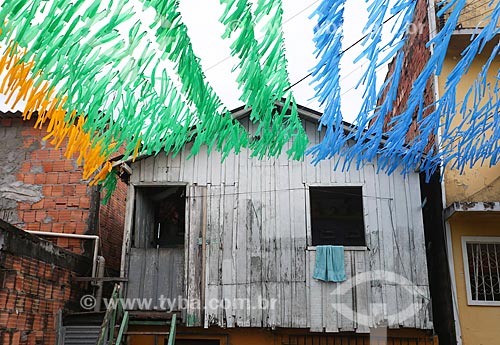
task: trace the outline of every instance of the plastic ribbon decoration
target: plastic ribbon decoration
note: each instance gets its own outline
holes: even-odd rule
[[[144,154],[177,153],[189,142],[193,142],[191,154],[197,154],[202,146],[220,151],[223,157],[246,146],[257,158],[279,155],[285,146],[290,157],[300,160],[307,144],[288,76],[282,25],[282,0],[220,0],[223,10],[220,21],[225,27],[224,39],[231,40],[232,55],[238,58],[238,82],[242,101],[252,109],[250,118],[257,126],[256,133],[249,133],[234,119],[205,78],[200,60],[195,54],[176,0],[113,0],[106,3],[96,0],[77,0],[70,2],[59,0],[11,0],[0,3],[0,43],[4,53],[0,57],[0,93],[7,96],[7,105],[14,107],[24,101],[23,117],[28,120],[37,112],[36,127],[46,129],[48,138],[55,146],[67,141],[66,157],[77,155],[84,172],[83,177],[105,185],[111,191],[117,182],[108,159],[118,152],[134,157]],[[363,52],[358,59],[367,58],[368,66],[358,84],[364,91],[361,109],[353,125],[358,131],[347,131],[340,109],[340,74],[345,0],[322,0],[311,17],[317,18],[314,40],[318,62],[312,70],[318,101],[326,107],[318,128],[326,127],[326,135],[321,143],[310,150],[315,163],[339,154],[345,157],[344,169],[354,162],[358,165],[377,159],[379,168],[390,173],[400,167],[406,173],[418,166],[430,176],[441,164],[462,169],[479,161],[495,164],[499,159],[500,120],[498,100],[499,78],[492,86],[485,78],[500,49],[499,43],[494,48],[464,100],[455,99],[458,84],[486,44],[499,36],[500,3],[489,2],[491,11],[485,13],[484,26],[473,36],[460,61],[448,76],[445,91],[439,100],[430,106],[424,105],[422,96],[429,80],[440,73],[451,36],[466,5],[465,0],[444,1],[437,17],[447,15],[445,25],[428,44],[433,50],[429,60],[414,83],[405,109],[399,114],[392,114],[403,69],[403,47],[408,37],[407,28],[412,22],[418,0],[369,0]],[[394,71],[378,90],[376,70],[392,59]],[[382,29],[389,17],[396,18],[388,39],[382,39]],[[153,10],[156,16],[152,22],[140,19],[137,12]],[[416,120],[417,134],[409,140],[408,129]],[[263,38],[257,38],[256,27],[263,27]],[[439,147],[430,144],[440,133]],[[451,126],[456,115],[462,118],[458,125]],[[389,113],[392,117],[388,124],[384,121]],[[276,107],[277,102],[283,102],[281,109]]]
[[[240,61],[237,67],[240,71],[237,81],[242,91],[241,99],[251,110],[250,120],[260,122],[251,145],[255,154],[260,158],[267,154],[278,155],[283,147],[289,140],[293,141],[288,154],[294,154],[296,159],[301,159],[307,143],[307,138],[298,115],[297,107],[291,91],[287,70],[287,62],[284,52],[284,42],[282,28],[282,7],[281,0],[274,1],[266,0],[258,1],[255,12],[252,11],[252,4],[246,0],[220,0],[226,7],[224,13],[220,19],[226,28],[223,38],[230,38],[239,30],[239,36],[231,43],[232,55],[238,57]],[[255,25],[263,22],[265,18],[264,34],[261,43],[256,37],[254,29]],[[275,104],[285,98],[284,106],[280,112],[269,104]],[[291,106],[290,115],[288,112]]]
[[[467,6],[465,0],[449,0],[440,4],[441,8],[437,14],[438,18],[448,14],[444,25],[427,44],[427,48],[434,47],[429,60],[413,84],[405,109],[400,114],[394,114],[393,109],[403,68],[403,53],[402,48],[408,37],[406,30],[412,23],[417,0],[400,0],[389,9],[389,0],[374,0],[369,2],[369,20],[365,28],[368,33],[363,43],[366,47],[360,57],[368,57],[369,65],[358,85],[365,89],[361,110],[353,125],[357,131],[346,134],[342,126],[339,99],[339,65],[342,52],[339,44],[342,31],[342,1],[324,0],[315,12],[320,30],[316,31],[315,42],[321,58],[313,71],[314,81],[319,89],[318,100],[323,103],[329,96],[321,122],[321,126],[327,126],[327,135],[323,142],[310,150],[316,163],[324,159],[328,159],[339,153],[344,156],[347,166],[356,161],[358,166],[375,159],[379,161],[378,168],[390,173],[401,167],[401,173],[413,172],[417,167],[429,177],[441,166],[450,165],[461,170],[478,162],[494,165],[499,161],[500,122],[499,105],[499,78],[491,85],[487,83],[486,76],[494,59],[499,56],[500,42],[495,46],[464,100],[456,100],[457,85],[469,70],[474,60],[487,43],[499,37],[500,2],[484,2],[492,9],[484,13],[483,28],[477,28],[468,47],[463,51],[461,59],[447,78],[445,92],[433,104],[424,106],[423,96],[428,83],[436,75],[440,75],[450,40],[461,14]],[[374,70],[391,59],[394,59],[394,69],[380,89],[376,92],[377,77]],[[388,43],[382,43],[380,28],[388,12],[398,19]],[[324,35],[321,28],[331,22],[336,30],[333,35]],[[412,138],[408,139],[410,127],[415,120],[417,129]],[[435,138],[441,136],[439,146],[433,145]],[[461,119],[458,125],[453,125],[456,115]],[[387,125],[384,120],[391,113],[391,120]],[[348,145],[348,139],[356,139]]]
[[[135,157],[142,154],[156,154],[161,151],[178,153],[188,141],[193,141],[192,154],[196,154],[202,145],[219,150],[225,155],[249,145],[248,135],[239,123],[235,121],[205,79],[199,59],[195,55],[179,11],[177,0],[143,0],[143,6],[156,10],[156,20],[149,26],[134,18],[136,10],[130,1],[116,0],[104,5],[99,1],[77,1],[73,3],[62,1],[23,0],[4,3],[0,8],[0,15],[3,21],[0,38],[6,48],[0,63],[0,72],[4,76],[0,91],[7,96],[7,103],[14,108],[20,101],[27,102],[23,115],[27,120],[37,111],[36,127],[46,126],[49,133],[44,139],[52,138],[52,143],[60,145],[67,139],[67,156],[79,155],[78,162],[84,166],[84,179],[92,178],[94,183],[103,183],[111,191],[116,183],[108,158],[119,152]],[[261,58],[270,51],[262,71],[257,77],[274,86],[267,95],[257,95],[254,105],[260,104],[260,109],[275,109],[274,102],[282,97],[288,80],[281,28],[281,6],[271,3],[259,5],[262,18],[274,8],[274,15],[269,21],[268,37],[255,52]],[[255,156],[276,155],[291,138],[296,138],[288,154],[297,158],[302,156],[307,141],[298,118],[293,96],[287,92],[287,108],[277,116],[270,114],[253,120],[260,125],[261,140],[252,140],[250,148]],[[174,65],[175,76],[181,85],[178,89],[164,66],[168,62]],[[292,108],[292,115],[287,115],[288,105]],[[249,22],[251,31],[255,23]],[[123,35],[124,27],[129,31]]]

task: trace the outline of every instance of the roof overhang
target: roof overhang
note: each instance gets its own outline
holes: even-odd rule
[[[495,212],[499,212],[498,214],[500,215],[500,202],[456,202],[448,206],[444,211],[444,216],[446,220],[452,217],[455,213],[462,212],[484,212],[488,213]]]

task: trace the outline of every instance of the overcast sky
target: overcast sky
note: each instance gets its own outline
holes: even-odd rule
[[[236,81],[237,72],[230,72],[238,60],[230,57],[230,40],[223,40],[221,36],[224,30],[223,26],[218,20],[224,8],[218,0],[180,0],[180,9],[189,31],[195,54],[201,58],[201,63],[209,82],[230,110],[243,104],[239,100],[240,93]],[[313,29],[316,23],[316,18],[309,18],[321,0],[283,0],[284,14],[284,27],[286,50],[286,56],[289,62],[289,72],[291,84],[307,75],[316,63],[314,54]],[[354,88],[363,71],[364,61],[359,61],[356,66],[352,62],[359,53],[362,47],[358,45],[344,55],[341,66],[342,70],[342,107],[344,118],[348,121],[352,121],[357,114],[358,108],[361,103],[362,92]],[[346,15],[344,47],[347,47],[362,37],[362,26],[366,21],[365,0],[350,0],[346,9]],[[298,103],[316,110],[322,110],[314,98],[314,88],[311,84],[312,78],[308,78],[293,88],[294,94]],[[3,103],[4,97],[0,97],[0,109],[4,111],[8,110]],[[381,71],[381,78],[386,71]]]

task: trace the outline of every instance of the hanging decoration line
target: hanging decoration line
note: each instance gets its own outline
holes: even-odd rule
[[[315,13],[320,28],[328,20],[336,24],[334,35],[326,35],[319,29],[315,34],[316,47],[322,57],[313,71],[318,92],[317,99],[322,103],[327,96],[333,98],[325,103],[325,111],[321,119],[321,126],[326,126],[326,135],[323,141],[309,151],[314,157],[315,164],[338,154],[346,158],[344,168],[355,162],[358,166],[377,159],[378,169],[391,173],[398,169],[405,174],[418,168],[429,177],[441,166],[450,166],[461,170],[478,162],[492,165],[498,163],[500,134],[498,107],[498,78],[491,77],[490,68],[500,49],[499,44],[492,50],[472,86],[467,85],[468,91],[464,100],[456,100],[459,84],[487,43],[499,36],[500,3],[484,2],[492,10],[485,12],[481,26],[472,37],[470,44],[463,52],[459,62],[448,76],[445,90],[440,99],[431,104],[424,104],[424,96],[427,86],[436,75],[440,75],[451,37],[458,25],[460,16],[466,5],[466,0],[451,0],[443,2],[437,16],[446,18],[444,25],[432,40],[427,43],[427,49],[433,49],[428,61],[414,82],[405,107],[401,113],[394,113],[393,105],[396,99],[403,72],[404,46],[410,36],[408,29],[413,24],[417,0],[399,0],[391,8],[388,0],[370,1],[368,22],[364,30],[370,32],[363,43],[365,48],[358,58],[368,58],[368,67],[357,87],[363,87],[364,92],[361,110],[353,124],[357,131],[344,133],[341,125],[340,99],[331,95],[338,95],[339,85],[338,81],[340,57],[339,46],[342,30],[341,10],[343,2],[324,0]],[[399,16],[391,32],[391,37],[386,44],[381,40],[383,19],[389,13]],[[377,81],[376,68],[393,59],[393,71],[380,88],[376,90]],[[436,147],[437,138],[441,139]],[[492,86],[487,80],[493,80]],[[386,122],[388,115],[392,119]],[[350,139],[355,139],[348,145]]]
[[[300,159],[307,144],[307,138],[298,115],[297,107],[292,92],[289,88],[290,84],[287,71],[287,62],[284,52],[284,41],[282,29],[282,15],[283,11],[281,1],[258,1],[254,12],[250,2],[245,0],[220,0],[226,6],[220,21],[225,27],[224,39],[235,37],[231,45],[232,55],[238,57],[240,63],[235,67],[240,70],[237,81],[242,92],[240,99],[247,107],[251,108],[250,120],[259,124],[250,145],[253,150],[253,156],[263,157],[267,155],[279,155],[286,143],[292,140],[291,149],[286,153],[295,155],[295,159]],[[260,24],[264,26],[264,34],[261,42],[257,41],[254,28]],[[284,105],[281,111],[277,111],[275,107],[269,106],[278,102],[284,99]]]
[[[191,154],[198,154],[202,147],[221,152],[222,157],[248,147],[252,156],[261,158],[280,154],[284,147],[290,158],[301,159],[308,142],[298,112],[289,77],[284,41],[282,0],[220,0],[223,10],[220,21],[226,28],[222,39],[231,40],[231,53],[239,60],[235,68],[242,101],[252,109],[250,118],[257,128],[256,133],[248,133],[231,115],[204,75],[201,61],[196,55],[179,9],[179,0],[114,0],[106,3],[96,0],[77,0],[70,2],[59,0],[12,0],[0,4],[0,42],[5,49],[0,58],[0,71],[4,76],[0,88],[10,107],[25,101],[23,116],[27,121],[37,112],[36,128],[45,127],[53,144],[60,145],[67,140],[66,156],[76,155],[83,166],[84,177],[111,189],[117,184],[108,161],[113,154],[122,153],[126,158],[164,152],[176,154],[192,141]],[[361,42],[365,48],[356,61],[367,59],[367,67],[358,83],[363,95],[360,111],[352,126],[359,130],[345,132],[342,120],[340,82],[345,1],[322,0],[312,15],[317,21],[314,37],[318,62],[312,72],[318,101],[326,108],[318,126],[326,131],[324,140],[309,151],[315,164],[339,154],[345,158],[344,170],[354,162],[358,166],[375,159],[379,161],[378,168],[390,173],[400,168],[403,173],[419,168],[429,176],[441,165],[448,165],[461,170],[478,162],[492,164],[498,162],[500,136],[498,106],[499,80],[491,78],[491,70],[500,51],[498,43],[482,63],[482,69],[463,100],[457,99],[459,85],[487,44],[492,45],[499,33],[500,2],[488,2],[482,24],[450,74],[441,98],[430,105],[424,102],[424,91],[435,75],[440,75],[451,37],[463,13],[470,10],[465,0],[448,0],[443,2],[437,16],[446,17],[445,24],[426,46],[433,53],[413,84],[405,109],[396,111],[393,107],[404,72],[404,46],[409,40],[408,28],[414,19],[419,0],[368,0],[368,19]],[[376,70],[393,59],[393,72],[380,87]],[[396,20],[386,40],[382,28],[391,17]],[[143,15],[145,10],[155,13],[154,21]],[[256,29],[262,27],[263,37],[257,40]],[[280,109],[275,108],[277,101],[285,105]],[[439,146],[432,144],[440,134]],[[407,136],[410,128],[415,131],[414,136]]]

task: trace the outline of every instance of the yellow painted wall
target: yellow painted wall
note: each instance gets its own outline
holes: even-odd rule
[[[481,22],[485,16],[490,13],[493,8],[497,5],[499,0],[495,0],[491,6],[487,6],[492,0],[468,0],[465,6],[459,19],[459,23],[464,29],[471,28],[476,28],[477,25],[484,26]]]
[[[481,213],[463,212],[465,213],[456,214],[449,220],[451,228],[453,255],[455,270],[459,316],[462,334],[463,345],[496,345],[500,344],[500,306],[469,306],[467,303],[467,298],[463,257],[462,248],[462,236],[500,236],[500,215],[487,214]]]
[[[445,172],[445,181],[447,205],[459,201],[500,201],[500,164],[490,168],[487,162],[482,166],[476,164],[472,169],[467,167],[461,176],[459,171],[447,169]],[[443,95],[446,77],[459,60],[460,54],[470,36],[452,37],[449,51],[443,67],[443,71],[439,79],[439,94]],[[460,84],[457,94],[457,102],[465,97],[466,92],[472,84],[484,63],[490,54],[483,54],[476,59],[468,74],[464,76]],[[492,64],[489,71],[489,81],[494,82],[494,77],[500,68],[500,59],[496,59]],[[454,122],[455,126],[462,121],[457,117]],[[493,48],[489,45],[486,50]]]
[[[208,329],[198,328],[191,328],[179,327],[176,339],[204,339],[202,340],[216,339],[220,341],[220,345],[282,345],[283,342],[288,344],[288,335],[298,334],[302,335],[307,333],[307,329],[281,329],[277,331],[273,331],[268,329],[251,328],[222,329],[218,327],[213,327]],[[388,337],[400,337],[405,345],[415,345],[419,344],[434,345],[438,345],[437,337],[433,337],[422,330],[406,329],[399,330],[389,330]],[[154,336],[131,336],[128,343],[130,345],[155,345]],[[143,331],[147,331],[160,330],[157,327],[133,326],[128,330]],[[316,338],[314,343],[310,341],[304,343],[301,338],[300,345],[311,345],[318,344],[318,339]],[[159,345],[164,344],[165,337],[161,336],[158,340]],[[326,338],[327,334],[322,333],[323,338],[321,344],[326,344]],[[367,335],[356,335],[365,338],[365,343],[368,344]],[[418,342],[407,340],[411,338],[419,338]],[[345,338],[342,344],[347,344]],[[355,334],[350,334],[351,337],[355,337]],[[331,338],[329,344],[333,344]],[[354,339],[350,344],[354,344]],[[335,343],[340,345],[340,342]]]

